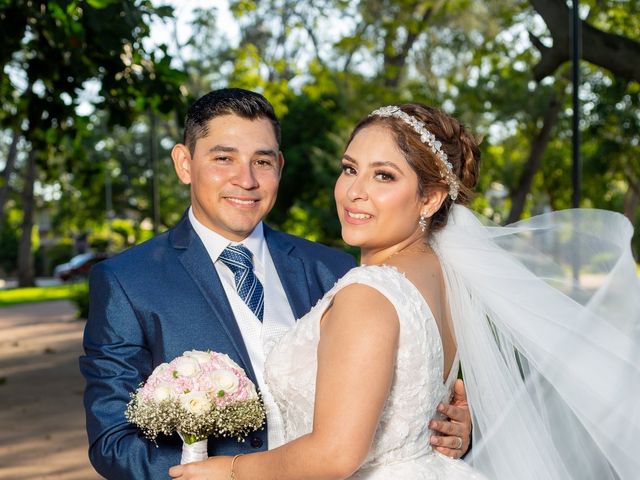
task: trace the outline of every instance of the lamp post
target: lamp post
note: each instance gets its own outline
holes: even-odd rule
[[[107,227],[107,251],[111,251],[112,243],[112,221],[115,216],[113,208],[112,183],[111,173],[112,169],[112,163],[110,159],[105,162],[105,200]]]
[[[571,38],[572,50],[572,107],[573,111],[572,122],[572,183],[573,187],[572,196],[572,208],[578,208],[580,204],[581,192],[581,156],[580,147],[581,143],[580,124],[579,84],[580,78],[580,73],[579,68],[581,53],[581,36],[579,10],[579,0],[572,0]],[[573,285],[574,293],[578,291],[580,284],[580,266],[581,262],[579,245],[572,251],[572,263]],[[573,229],[578,233],[581,226],[576,224]]]

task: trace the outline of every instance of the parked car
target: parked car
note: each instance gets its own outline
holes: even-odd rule
[[[54,276],[63,281],[69,281],[78,278],[84,278],[88,277],[91,267],[95,264],[109,257],[107,253],[86,252],[73,257],[67,262],[59,265],[54,268]]]

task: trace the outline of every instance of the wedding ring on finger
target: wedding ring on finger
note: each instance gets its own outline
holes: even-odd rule
[[[461,450],[463,445],[463,441],[461,437],[457,436],[459,437],[456,437],[457,441],[457,443],[455,447],[454,448],[458,450]]]

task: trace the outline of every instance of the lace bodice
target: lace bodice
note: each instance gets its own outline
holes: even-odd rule
[[[395,369],[395,375],[389,397],[382,414],[372,447],[362,469],[394,464],[423,456],[430,452],[428,421],[435,416],[437,404],[448,394],[448,387],[443,382],[443,352],[438,328],[429,307],[415,286],[400,271],[388,266],[361,266],[350,271],[326,294],[310,312],[298,321],[296,326],[288,332],[270,354],[265,365],[265,375],[271,391],[284,417],[286,441],[290,441],[312,430],[317,364],[317,349],[320,332],[320,319],[336,293],[345,286],[355,283],[365,284],[379,290],[396,308],[400,324],[399,344]]]

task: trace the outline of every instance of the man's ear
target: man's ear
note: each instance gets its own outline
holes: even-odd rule
[[[187,184],[191,184],[191,155],[189,149],[183,144],[176,144],[171,151],[171,155],[176,173],[182,183]]]

